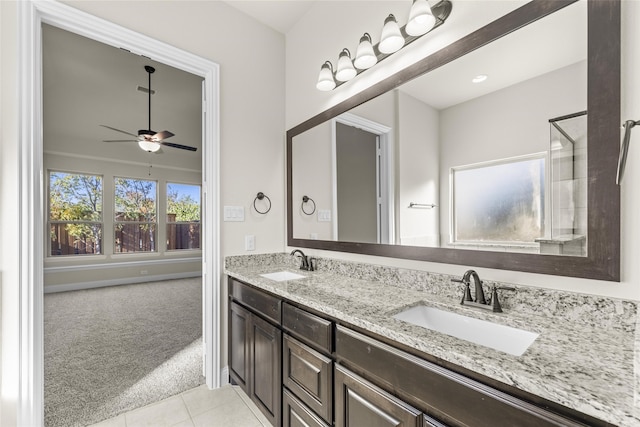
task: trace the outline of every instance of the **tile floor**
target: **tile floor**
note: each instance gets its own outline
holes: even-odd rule
[[[255,405],[241,389],[236,386],[226,385],[216,390],[209,390],[206,385],[198,387],[161,401],[120,415],[114,418],[95,424],[90,427],[140,427],[145,426],[166,427],[271,427],[271,425]]]

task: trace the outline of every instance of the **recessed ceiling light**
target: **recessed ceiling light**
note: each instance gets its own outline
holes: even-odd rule
[[[481,74],[476,76],[472,79],[473,84],[474,83],[480,83],[485,81],[488,77],[487,75]]]

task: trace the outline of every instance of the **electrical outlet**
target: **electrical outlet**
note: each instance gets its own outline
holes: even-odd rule
[[[245,250],[247,251],[251,251],[255,250],[255,236],[253,235],[246,235],[245,238]]]

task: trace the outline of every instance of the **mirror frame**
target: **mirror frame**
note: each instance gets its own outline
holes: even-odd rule
[[[481,28],[397,73],[387,78],[287,131],[287,240],[288,246],[433,262],[611,281],[620,282],[620,187],[615,183],[620,140],[620,72],[621,68],[620,43],[621,20],[620,13],[620,1],[600,0],[588,0],[588,77],[587,81],[588,139],[588,248],[586,257],[579,257],[408,246],[303,239],[293,238],[292,147],[294,137],[367,101],[391,90],[410,80],[456,59],[478,48],[569,5],[578,0],[534,0]]]

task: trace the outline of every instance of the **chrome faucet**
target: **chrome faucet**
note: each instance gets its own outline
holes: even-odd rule
[[[300,268],[301,270],[310,271],[314,271],[315,269],[315,259],[313,258],[307,257],[300,249],[296,249],[291,252],[291,256],[299,255],[301,259],[301,263]]]
[[[491,286],[491,296],[489,301],[486,301],[483,287],[483,283],[480,279],[476,271],[472,270],[467,270],[461,279],[452,279],[453,282],[463,283],[464,287],[463,297],[460,304],[492,310],[494,312],[503,312],[502,308],[498,299],[498,290],[504,290],[515,291],[516,289],[512,287],[503,287]],[[475,300],[471,295],[470,285],[471,283],[471,278],[473,278],[475,290]]]

